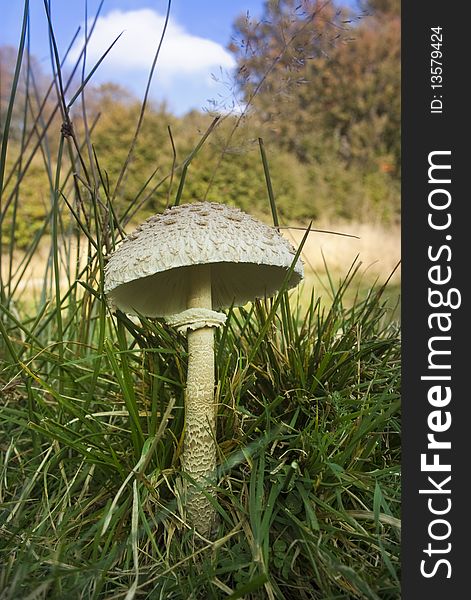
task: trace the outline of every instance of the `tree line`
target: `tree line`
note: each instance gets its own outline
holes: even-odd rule
[[[169,175],[191,152],[216,114],[220,114],[220,122],[190,166],[181,202],[204,199],[231,203],[264,218],[270,211],[258,139],[264,140],[280,218],[286,224],[342,219],[394,221],[399,220],[400,194],[400,3],[396,0],[369,0],[352,8],[314,0],[268,0],[264,5],[262,17],[255,20],[246,15],[236,19],[229,47],[238,62],[232,88],[239,108],[236,112],[215,103],[211,111],[193,111],[179,118],[171,114],[164,104],[149,104],[120,193],[115,199],[116,211],[123,210],[140,193],[144,200],[139,220],[165,207],[175,196],[178,178]],[[16,205],[15,235],[20,242],[42,227],[51,203],[52,178],[62,122],[55,89],[32,55],[24,63],[9,134],[8,166],[11,173],[21,173],[21,194]],[[103,188],[113,188],[131,144],[140,110],[140,100],[118,85],[111,83],[97,87],[89,84],[70,115],[84,150],[93,151]],[[4,122],[17,51],[5,47],[0,48],[0,116]],[[9,177],[3,197],[14,191],[16,177]],[[62,191],[66,197],[76,183],[71,178]],[[13,215],[7,210],[2,219],[6,228]],[[71,164],[71,171],[80,170],[80,164]]]

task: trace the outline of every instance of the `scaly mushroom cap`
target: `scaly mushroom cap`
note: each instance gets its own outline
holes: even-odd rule
[[[212,299],[214,309],[225,308],[233,304],[239,306],[255,298],[273,295],[281,286],[294,259],[295,251],[289,242],[280,235],[277,230],[262,223],[239,209],[216,203],[200,202],[173,207],[149,218],[129,236],[110,257],[105,269],[105,291],[116,306],[125,312],[155,317],[171,315],[186,310],[188,271],[193,265],[211,264]],[[295,287],[303,277],[302,262],[297,260],[288,287]]]

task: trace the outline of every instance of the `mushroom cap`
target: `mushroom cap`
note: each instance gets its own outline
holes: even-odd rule
[[[250,216],[239,209],[222,204],[206,202],[198,202],[173,207],[149,218],[124,240],[110,257],[105,269],[105,291],[116,306],[124,312],[155,317],[172,315],[185,310],[188,290],[189,270],[196,265],[211,264],[212,308],[216,309],[242,305],[255,298],[273,295],[280,288],[295,257],[295,251],[291,244],[275,229]],[[287,287],[295,287],[303,277],[303,263],[298,258]]]

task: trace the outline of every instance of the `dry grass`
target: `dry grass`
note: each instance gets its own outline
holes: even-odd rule
[[[400,227],[396,225],[385,226],[380,224],[351,223],[330,223],[316,224],[316,228],[356,235],[359,239],[335,235],[313,232],[309,236],[302,253],[306,272],[324,273],[326,263],[330,272],[336,274],[345,274],[357,256],[362,265],[360,272],[368,280],[385,279],[391,274],[400,260]],[[296,247],[303,236],[303,232],[298,230],[286,230],[285,234]],[[400,284],[400,271],[398,268],[391,279],[392,284]]]
[[[305,280],[300,289],[301,306],[308,305],[313,287],[316,295],[320,296],[323,304],[328,305],[333,295],[331,284],[338,286],[354,263],[359,267],[352,283],[348,288],[344,300],[346,305],[352,305],[357,297],[364,299],[374,284],[381,284],[389,280],[385,294],[392,319],[400,320],[400,290],[401,276],[399,263],[401,256],[400,225],[389,225],[357,223],[349,223],[316,223],[315,228],[357,235],[359,239],[316,232],[312,232],[307,240],[302,253],[305,269]],[[296,247],[301,240],[304,232],[299,230],[285,230],[284,234]]]

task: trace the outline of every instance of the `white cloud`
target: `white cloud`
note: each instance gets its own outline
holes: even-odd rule
[[[87,62],[89,67],[97,61],[120,33],[124,33],[100,66],[100,70],[105,70],[108,74],[126,71],[149,71],[164,25],[164,17],[151,9],[140,9],[128,11],[114,10],[103,17],[99,17],[87,48]],[[220,68],[229,69],[236,65],[233,56],[219,44],[211,40],[190,34],[178,23],[170,19],[157,64],[159,75],[169,82],[173,79],[184,75],[193,76],[198,75],[207,80],[208,74]],[[70,62],[75,62],[83,45],[83,39],[75,45],[70,54]]]

